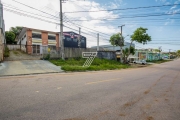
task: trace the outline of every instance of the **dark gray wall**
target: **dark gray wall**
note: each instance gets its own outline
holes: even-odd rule
[[[103,59],[115,60],[116,58],[116,53],[113,51],[98,51],[97,57]]]

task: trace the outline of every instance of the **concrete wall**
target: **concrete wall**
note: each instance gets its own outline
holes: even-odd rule
[[[1,0],[0,2],[0,62],[3,61],[4,56],[3,58],[4,49],[4,45],[5,41],[4,42],[5,38],[4,40],[5,36],[5,26],[3,16],[3,5],[1,4]]]
[[[4,38],[4,35],[2,33],[2,29],[0,29],[0,62],[3,61],[4,56],[3,58],[4,46],[3,42]]]
[[[98,51],[97,57],[103,59],[115,60],[116,58],[116,53],[113,51]]]
[[[8,45],[6,46],[10,49],[8,50],[19,50],[20,49],[20,45]]]
[[[78,57],[82,57],[82,52],[96,52],[96,50],[89,48],[65,48],[64,50],[65,54],[65,58],[69,58]]]

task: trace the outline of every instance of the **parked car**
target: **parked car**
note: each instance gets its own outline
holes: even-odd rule
[[[136,60],[138,61],[133,61],[133,63],[138,64],[142,64],[143,65],[147,64],[146,60]]]

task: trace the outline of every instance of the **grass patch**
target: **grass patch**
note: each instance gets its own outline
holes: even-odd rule
[[[130,66],[125,64],[121,64],[121,63],[114,60],[110,60],[95,58],[93,62],[90,67],[83,67],[83,65],[86,60],[87,59],[80,58],[75,58],[77,59],[60,60],[49,60],[49,61],[58,66],[62,66],[62,70],[67,71],[92,71],[107,70],[123,69],[129,68]]]
[[[17,51],[13,51],[14,54],[17,55],[20,53]]]
[[[162,59],[158,60],[148,61],[146,62],[157,63],[158,64],[171,61],[172,60],[167,60]]]

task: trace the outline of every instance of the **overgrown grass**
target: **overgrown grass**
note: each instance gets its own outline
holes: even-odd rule
[[[17,55],[20,53],[17,51],[13,51],[14,54]]]
[[[148,61],[146,62],[157,63],[158,64],[171,61],[172,60],[168,60],[160,59],[161,60],[156,60]]]
[[[92,71],[107,70],[122,69],[124,69],[130,67],[129,65],[123,64],[120,63],[114,60],[110,60],[95,58],[93,62],[90,67],[83,67],[83,65],[86,60],[87,59],[79,58],[75,58],[77,59],[61,60],[49,60],[49,61],[58,66],[62,66],[62,69],[66,71]]]

